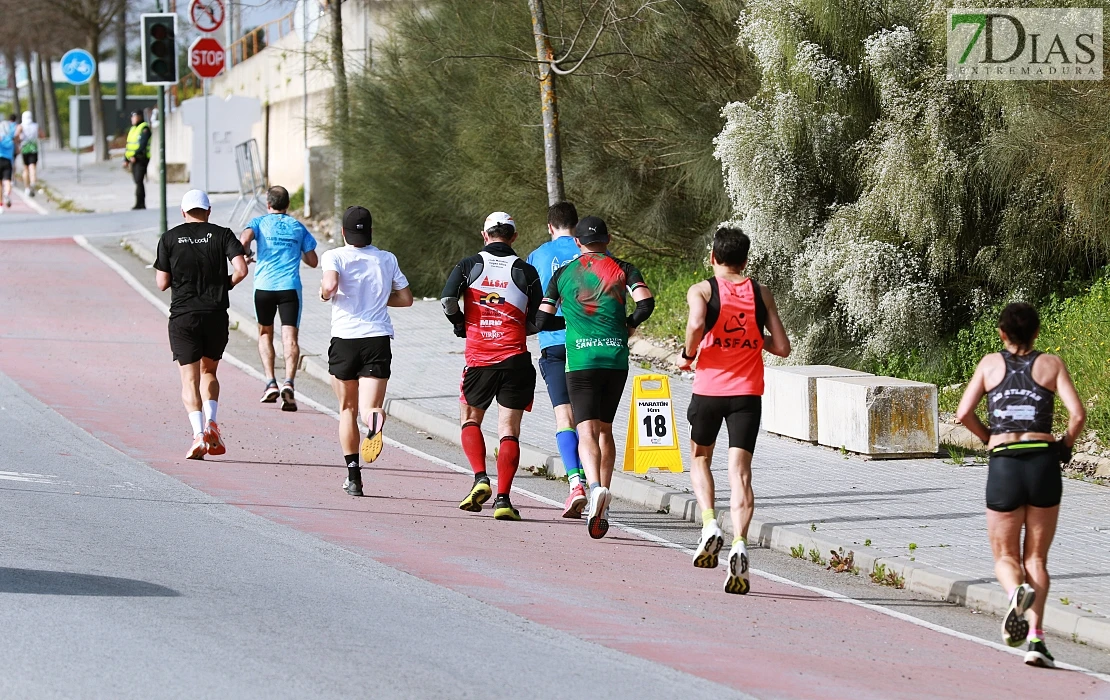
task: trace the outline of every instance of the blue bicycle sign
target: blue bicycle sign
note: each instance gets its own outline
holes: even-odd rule
[[[61,60],[61,70],[67,82],[76,85],[86,84],[91,78],[96,67],[96,61],[90,53],[83,49],[71,49],[64,54]]]

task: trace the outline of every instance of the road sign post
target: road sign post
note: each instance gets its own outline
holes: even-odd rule
[[[200,37],[191,44],[188,53],[188,63],[190,68],[203,84],[205,145],[204,172],[205,189],[207,192],[208,186],[209,143],[210,135],[208,116],[209,81],[223,72],[226,65],[226,51],[219,41],[211,37]],[[193,8],[208,0],[194,0]]]
[[[80,94],[80,86],[90,81],[96,69],[96,61],[89,51],[77,48],[66,51],[61,60],[61,70],[66,81],[74,85],[76,101],[75,108],[77,112],[77,119],[71,119],[71,124],[75,124],[76,128],[71,128],[71,140],[75,153],[75,166],[76,180],[80,184],[80,148],[79,144],[80,120],[79,98]],[[93,106],[90,99],[90,118]]]

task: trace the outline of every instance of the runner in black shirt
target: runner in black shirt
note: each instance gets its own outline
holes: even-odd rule
[[[226,452],[216,420],[219,385],[216,375],[218,365],[228,341],[228,291],[248,275],[243,246],[230,229],[208,223],[212,207],[204,191],[192,190],[183,196],[181,208],[186,222],[162,234],[158,244],[156,261],[157,281],[160,290],[172,289],[169,323],[169,338],[173,357],[180,365],[183,402],[188,412],[194,439],[186,458],[202,460],[205,454],[220,455]],[[227,275],[227,260],[232,262],[233,274]]]

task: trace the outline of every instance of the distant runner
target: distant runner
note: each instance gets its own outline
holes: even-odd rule
[[[715,276],[692,286],[687,293],[689,316],[679,369],[689,370],[697,359],[692,399],[687,413],[691,426],[691,481],[702,512],[703,531],[694,558],[694,567],[716,569],[724,535],[718,524],[714,502],[715,490],[711,469],[713,454],[722,422],[727,425],[729,445],[728,456],[733,540],[724,587],[727,593],[745,594],[750,590],[746,538],[754,510],[754,495],[751,483],[751,464],[761,419],[761,399],[764,389],[763,351],[786,358],[791,348],[770,291],[745,275],[750,243],[748,236],[738,229],[720,228],[714,235],[710,260]]]
[[[35,196],[37,181],[37,166],[39,154],[39,125],[33,120],[31,111],[25,111],[22,116],[20,139],[20,152],[23,163],[23,169],[24,193],[29,196]]]
[[[7,121],[0,122],[0,213],[12,207],[11,191],[15,157],[15,153],[18,145],[20,129],[17,123],[17,116],[13,113]]]
[[[217,413],[220,388],[216,373],[229,338],[228,291],[247,276],[247,267],[242,246],[231,230],[208,222],[212,210],[208,195],[200,190],[190,190],[182,197],[181,208],[185,222],[162,234],[158,243],[155,267],[158,287],[163,291],[172,287],[169,323],[169,338],[174,360],[179,363],[182,386],[182,397],[193,432],[193,444],[185,456],[189,459],[202,459],[206,454],[221,455],[226,452],[217,421]],[[232,264],[233,274],[227,275],[227,260]]]
[[[333,378],[332,384],[340,405],[339,439],[348,473],[343,488],[350,496],[363,496],[359,455],[368,463],[374,462],[382,452],[385,415],[383,409],[386,389],[391,373],[391,341],[394,331],[387,307],[407,307],[413,304],[413,296],[407,279],[400,269],[395,255],[372,246],[372,220],[370,212],[362,206],[351,206],[344,213],[342,228],[345,246],[326,251],[321,258],[323,273],[320,294],[321,299],[332,303],[331,340],[329,351],[329,371]],[[357,421],[360,413],[369,431],[360,448]]]
[[[540,331],[538,340],[540,349],[539,368],[546,383],[556,420],[556,442],[568,477],[570,490],[563,512],[563,518],[580,518],[588,499],[585,492],[585,475],[578,454],[578,437],[573,419],[566,379],[566,359],[565,330],[553,331]],[[573,203],[561,202],[548,207],[548,230],[552,238],[530,254],[526,261],[537,269],[542,288],[546,289],[556,270],[579,256],[579,250],[574,237],[574,230],[579,218]]]
[[[521,516],[510,500],[511,485],[519,464],[519,434],[523,413],[532,409],[536,378],[526,340],[528,334],[535,331],[535,317],[543,296],[536,269],[518,257],[511,246],[517,235],[515,223],[508,213],[496,212],[486,217],[481,234],[486,244],[482,251],[459,262],[452,271],[441,295],[444,310],[458,337],[466,338],[465,354],[466,362],[461,382],[461,443],[475,476],[472,488],[459,507],[468,512],[479,512],[493,493],[486,471],[486,446],[480,424],[495,397],[499,406],[497,471],[498,485],[494,508],[494,519],[519,521]]]
[[[257,264],[254,276],[254,301],[259,330],[258,347],[267,380],[261,403],[275,403],[280,395],[282,411],[296,411],[294,381],[300,357],[299,326],[302,309],[302,285],[300,271],[301,261],[313,269],[318,265],[317,241],[298,220],[287,214],[290,200],[287,188],[273,185],[267,192],[268,214],[252,219],[239,238],[247,254],[248,262],[252,261],[251,242],[258,241]],[[274,318],[280,312],[286,377],[279,391],[275,375]]]
[[[1033,350],[1041,326],[1037,310],[1027,303],[1010,303],[1001,312],[997,330],[1005,350],[984,356],[969,382],[957,411],[957,419],[987,445],[990,453],[986,486],[987,523],[995,562],[995,574],[1011,600],[1002,627],[1003,642],[1014,648],[1026,644],[1025,664],[1055,668],[1054,658],[1046,648],[1041,627],[1050,583],[1046,564],[1048,551],[1054,537],[1062,494],[1061,464],[1071,460],[1071,448],[1083,431],[1087,414],[1062,358]],[[1057,394],[1068,412],[1068,426],[1063,441],[1056,441],[1053,431],[1054,400]],[[986,394],[990,429],[983,425],[975,411]]]
[[[575,234],[581,256],[553,273],[536,322],[542,330],[566,329],[567,366],[566,382],[579,440],[579,454],[590,488],[587,525],[590,536],[599,540],[608,532],[610,489],[616,454],[612,427],[622,396],[628,373],[628,333],[649,318],[654,308],[654,299],[638,268],[607,253],[610,237],[605,221],[590,215],[577,223]],[[636,305],[631,315],[626,317],[626,300],[629,290]],[[566,319],[555,315],[560,307]]]

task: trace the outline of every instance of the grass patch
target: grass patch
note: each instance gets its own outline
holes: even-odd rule
[[[290,200],[289,207],[290,211],[298,211],[303,212],[305,203],[304,187],[302,185],[298,190],[290,194]]]
[[[39,180],[37,184],[39,189],[47,198],[51,202],[61,210],[70,213],[91,213],[93,210],[82,207],[72,200],[67,198],[63,197],[53,190],[43,181]]]
[[[711,270],[702,265],[680,260],[676,261],[648,262],[639,267],[656,299],[655,310],[650,318],[641,327],[643,334],[658,339],[673,339],[684,340],[688,314],[686,295],[690,286],[711,276]]]

